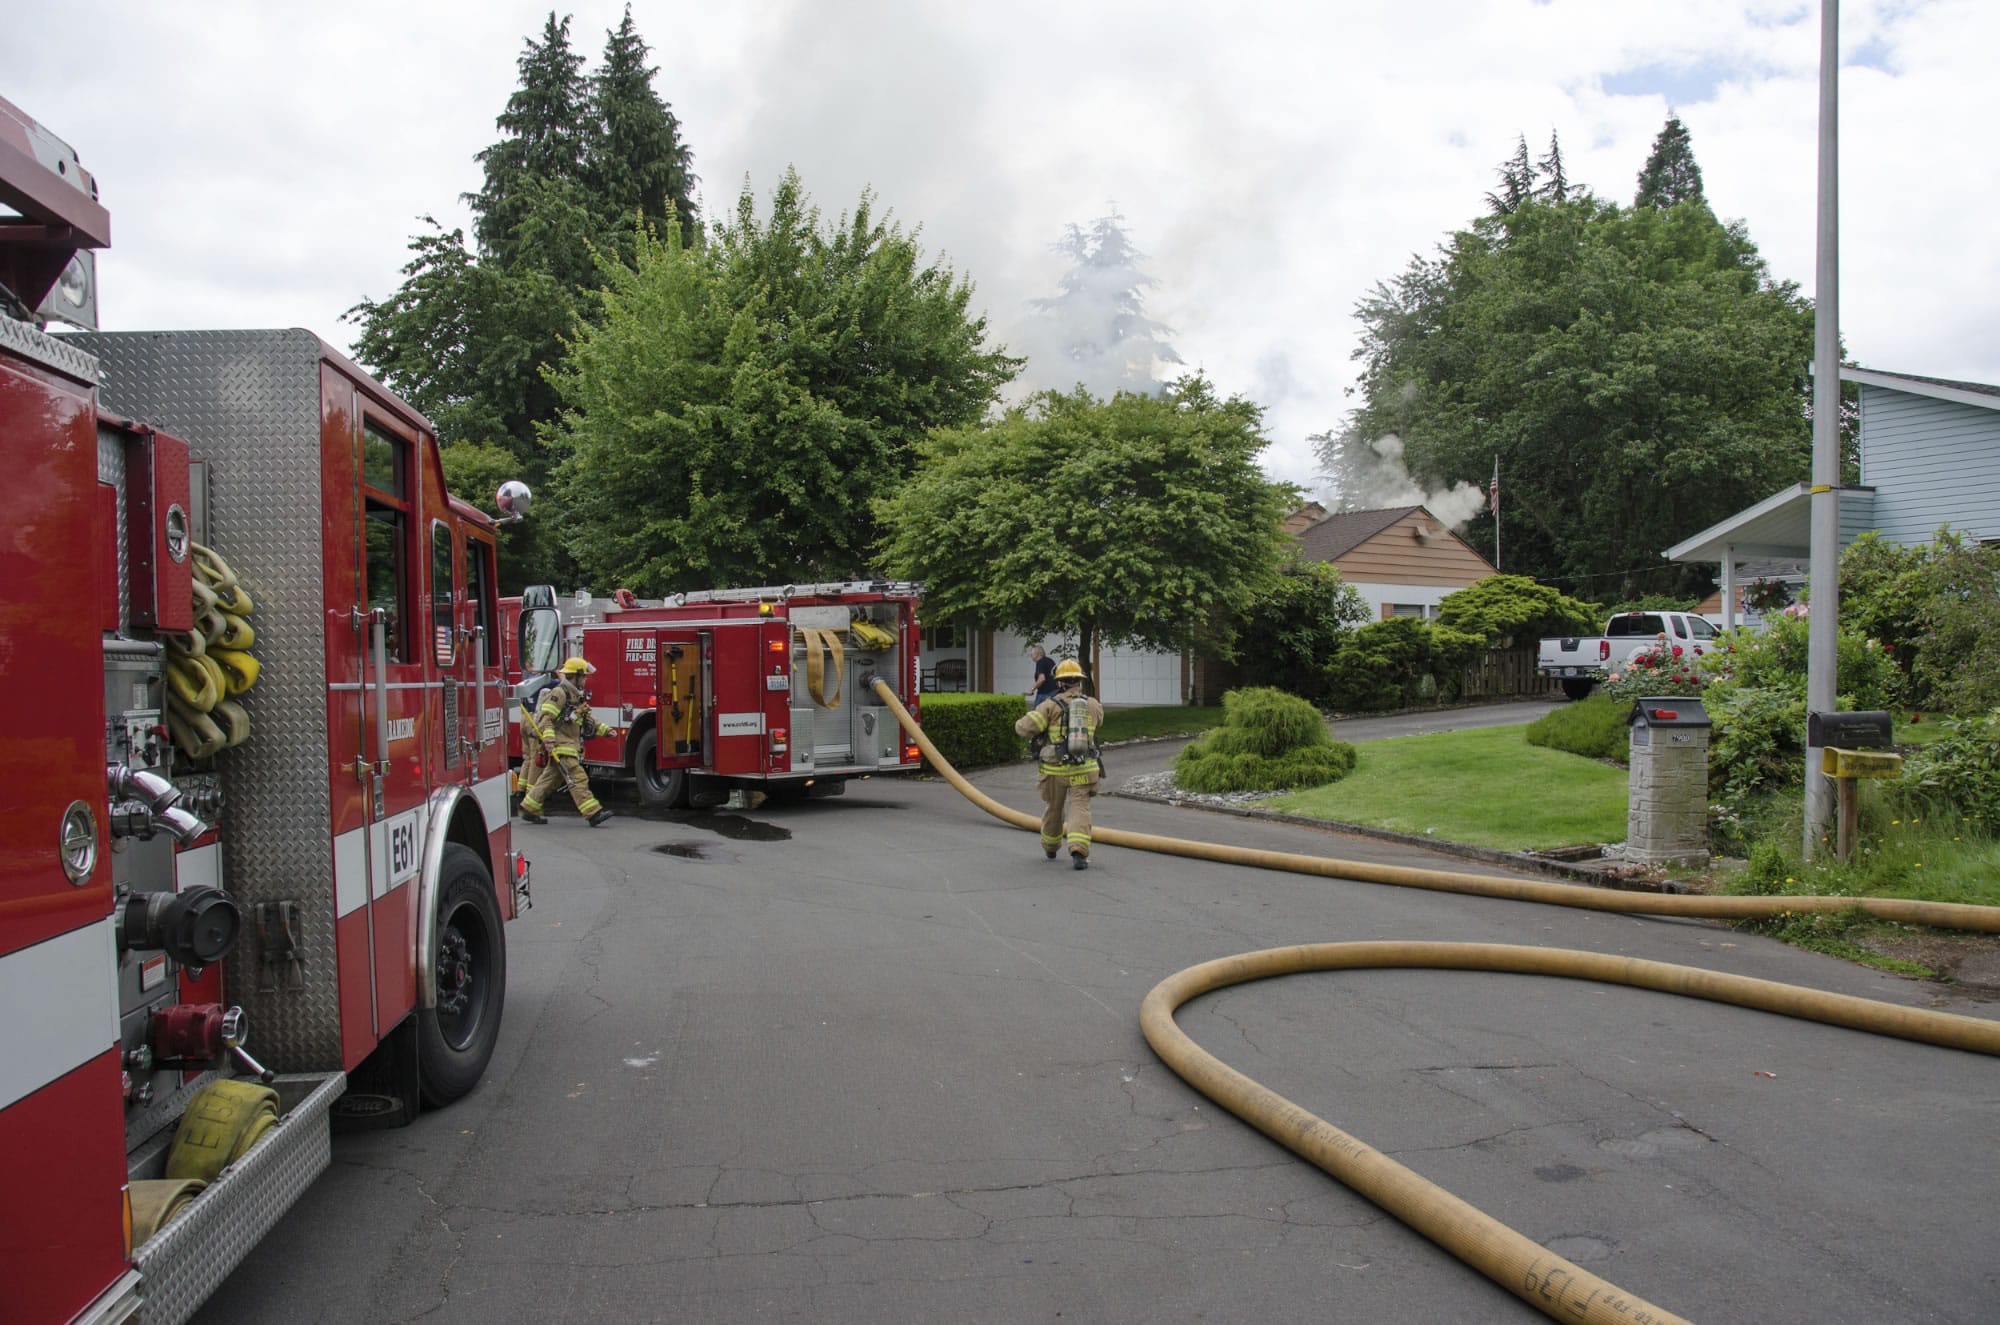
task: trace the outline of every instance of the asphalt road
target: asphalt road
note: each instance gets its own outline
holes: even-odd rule
[[[842,799],[664,821],[627,814],[595,832],[571,815],[522,831],[535,866],[536,908],[509,927],[511,981],[501,1046],[478,1092],[406,1129],[337,1137],[333,1165],[196,1319],[205,1322],[833,1321],[1530,1321],[1539,1314],[1193,1092],[1154,1058],[1138,1032],[1139,1001],[1161,977],[1210,957],[1295,942],[1387,938],[1499,941],[1627,953],[1989,1017],[2000,1008],[1707,924],[1631,918],[1270,873],[1104,847],[1085,874],[1042,861],[1033,837],[987,818],[940,781],[863,782]],[[1992,1193],[2000,1188],[2000,1064],[1990,1059],[1640,991],[1529,977],[1407,971],[1295,977],[1209,996],[1182,1010],[1182,1025],[1224,1060],[1628,1291],[1699,1321],[1991,1322],[2000,1314]],[[1099,822],[1140,831],[1459,869],[1465,862],[1369,839],[1103,796]],[[1033,807],[1032,770],[1013,766],[977,779],[1008,804]],[[1167,752],[1135,745],[1114,766],[1130,776]]]

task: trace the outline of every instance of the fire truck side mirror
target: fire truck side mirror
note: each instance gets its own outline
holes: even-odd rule
[[[528,485],[518,480],[510,480],[501,484],[496,494],[496,504],[501,512],[496,521],[500,524],[514,523],[525,519],[532,505],[533,495]]]

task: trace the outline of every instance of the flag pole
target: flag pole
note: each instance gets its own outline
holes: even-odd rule
[[[1489,500],[1494,519],[1494,544],[1495,548],[1494,565],[1497,572],[1501,569],[1501,534],[1498,501],[1498,457],[1496,452],[1492,479],[1489,490]]]

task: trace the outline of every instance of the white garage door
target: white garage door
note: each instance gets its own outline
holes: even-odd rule
[[[1111,704],[1180,705],[1183,701],[1181,655],[1114,646],[1100,651],[1100,674],[1095,680],[1094,692],[1103,703]]]

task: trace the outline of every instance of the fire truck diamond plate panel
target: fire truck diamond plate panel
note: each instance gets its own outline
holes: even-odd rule
[[[334,935],[325,661],[322,620],[325,575],[321,504],[320,396],[322,343],[308,331],[282,330],[78,334],[70,338],[101,359],[105,407],[186,437],[194,457],[211,461],[208,538],[245,584],[253,601],[261,679],[242,699],[254,732],[247,744],[218,757],[228,799],[224,813],[224,879],[247,911],[243,959],[229,963],[230,998],[244,1007],[260,1042],[295,1071],[338,1070],[342,1065]],[[298,900],[304,988],[260,991],[254,916],[258,902]]]

